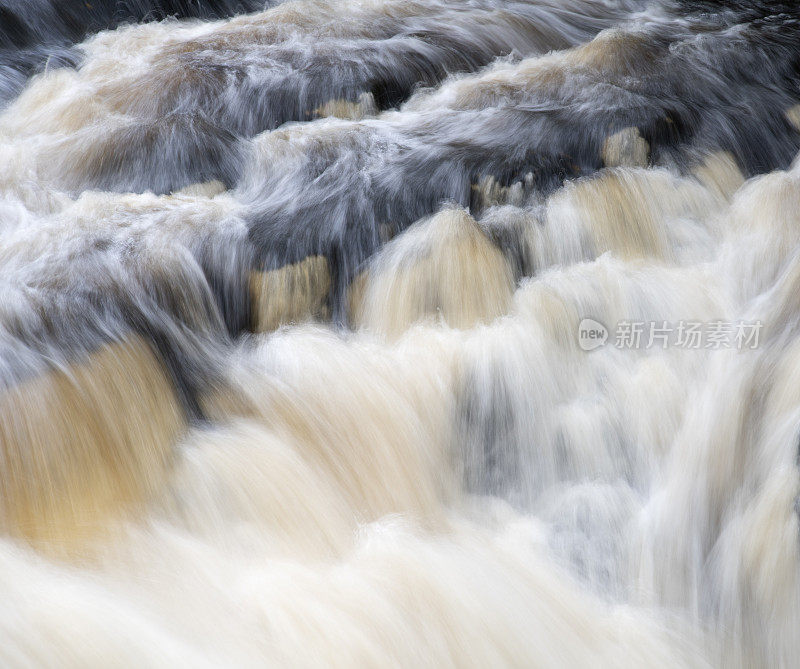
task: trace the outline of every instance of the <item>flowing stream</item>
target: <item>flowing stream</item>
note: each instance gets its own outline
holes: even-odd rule
[[[791,668],[800,666],[800,12],[796,2],[656,0],[0,0],[0,667],[638,667]]]

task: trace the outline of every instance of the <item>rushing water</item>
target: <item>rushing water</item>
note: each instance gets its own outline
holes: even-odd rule
[[[800,661],[800,158],[800,13],[794,3],[645,0],[467,0],[111,1],[0,0],[0,666],[27,666],[796,667]]]

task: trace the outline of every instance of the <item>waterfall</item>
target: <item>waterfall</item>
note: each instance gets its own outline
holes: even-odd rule
[[[4,667],[720,667],[796,667],[800,653],[800,14],[795,2],[683,0],[0,0],[0,664]]]

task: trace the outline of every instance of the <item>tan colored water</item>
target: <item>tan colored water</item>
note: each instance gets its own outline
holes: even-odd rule
[[[46,69],[0,114],[0,665],[64,667],[288,666],[307,667],[795,667],[800,657],[800,550],[798,444],[800,432],[800,160],[782,160],[800,141],[788,88],[769,128],[723,99],[709,102],[717,127],[671,105],[681,78],[705,77],[737,100],[744,83],[697,55],[735,38],[720,28],[631,2],[292,1],[258,13],[215,22],[163,22],[103,32],[86,42],[80,68]],[[397,109],[374,79],[411,63],[422,85]],[[585,318],[607,328],[606,343],[588,352],[579,336]],[[679,323],[700,322],[705,339],[697,348],[677,340]],[[648,323],[637,346],[625,344],[624,323]],[[747,95],[778,96],[776,85],[753,78]],[[651,84],[666,106],[651,110],[642,91]],[[757,324],[758,339],[737,340],[737,327]],[[730,326],[724,345],[713,346],[714,323]],[[669,340],[650,339],[650,325],[670,328]],[[639,123],[637,109],[659,118]]]

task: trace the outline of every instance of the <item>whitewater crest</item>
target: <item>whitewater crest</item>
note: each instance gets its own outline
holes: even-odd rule
[[[0,666],[285,666],[794,667],[800,651],[800,18],[794,3],[651,0],[289,0],[285,2],[0,2]]]

